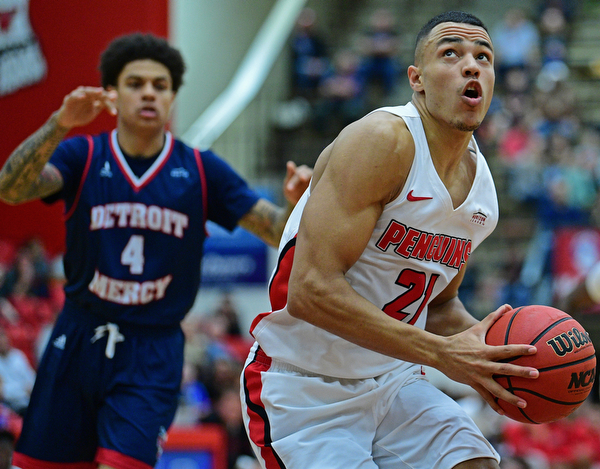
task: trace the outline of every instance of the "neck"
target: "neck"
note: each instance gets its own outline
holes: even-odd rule
[[[473,135],[472,131],[459,130],[454,126],[431,115],[424,105],[422,100],[413,98],[412,102],[418,110],[421,117],[430,151],[434,163],[440,175],[444,173],[452,173],[455,168],[460,164],[466,152]]]
[[[164,145],[166,132],[164,128],[161,128],[160,131],[144,132],[137,130],[134,132],[129,131],[121,126],[117,127],[117,138],[120,148],[127,154],[135,157],[146,158],[154,156],[161,151]]]

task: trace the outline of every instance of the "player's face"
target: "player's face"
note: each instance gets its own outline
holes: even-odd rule
[[[456,129],[463,131],[473,131],[481,124],[491,103],[495,78],[493,63],[493,52],[489,35],[483,28],[468,24],[450,23],[442,23],[432,30],[422,49],[417,67],[418,83],[411,82],[414,90],[424,94],[427,111],[437,119],[446,122]]]
[[[133,130],[147,128],[162,129],[169,119],[171,107],[175,97],[172,87],[172,79],[168,68],[161,63],[148,59],[131,61],[123,69],[118,77],[117,86],[118,97],[116,102],[120,124]]]

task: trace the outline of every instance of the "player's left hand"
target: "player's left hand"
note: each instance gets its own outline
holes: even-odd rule
[[[313,169],[305,165],[297,166],[293,161],[288,161],[286,165],[286,176],[284,180],[283,192],[286,199],[291,204],[295,205],[308,187],[313,173]]]

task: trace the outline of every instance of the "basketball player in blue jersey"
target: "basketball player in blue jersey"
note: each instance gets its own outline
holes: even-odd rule
[[[141,469],[153,467],[176,409],[181,378],[184,342],[180,324],[197,295],[206,220],[211,220],[228,229],[241,225],[273,246],[277,244],[289,212],[259,197],[225,162],[209,151],[200,152],[175,139],[165,128],[185,68],[181,54],[163,39],[149,35],[135,34],[115,39],[101,56],[102,88],[81,87],[66,96],[60,109],[37,131],[14,151],[0,172],[0,198],[13,205],[40,198],[50,202],[60,198],[65,201],[66,251],[64,257],[66,301],[40,364],[35,386],[12,464],[23,469],[64,468]],[[93,136],[78,136],[62,141],[69,130],[90,123],[103,109],[117,116],[117,128],[111,132]],[[283,191],[291,205],[297,201],[309,182],[312,170],[289,163]]]
[[[246,428],[262,467],[269,469],[377,469],[499,469],[499,455],[460,406],[427,381],[422,365],[436,368],[452,379],[472,386],[494,410],[502,414],[498,398],[524,408],[527,402],[503,388],[492,377],[497,374],[537,378],[538,370],[509,363],[512,357],[536,353],[532,345],[487,346],[484,341],[487,329],[509,306],[505,305],[478,322],[465,308],[457,295],[470,254],[497,226],[498,204],[492,176],[473,136],[489,109],[494,87],[494,50],[487,30],[478,18],[464,12],[447,12],[430,20],[417,36],[414,64],[407,69],[413,97],[407,105],[378,109],[345,128],[318,158],[311,183],[289,218],[280,243],[279,261],[271,277],[269,292],[272,310],[257,316],[250,329],[256,340],[241,375],[242,402]]]

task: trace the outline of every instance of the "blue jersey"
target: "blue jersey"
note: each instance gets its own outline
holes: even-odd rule
[[[163,150],[140,177],[132,170],[117,141],[117,131],[94,136],[81,136],[62,141],[50,161],[63,174],[64,190],[45,201],[61,198],[65,201],[66,244],[64,265],[67,282],[65,287],[67,307],[90,311],[113,322],[143,325],[176,325],[181,321],[194,302],[200,283],[200,267],[205,236],[205,221],[209,219],[230,230],[236,226],[238,221],[258,201],[258,196],[230,166],[210,151],[200,152],[175,139],[167,131]]]

